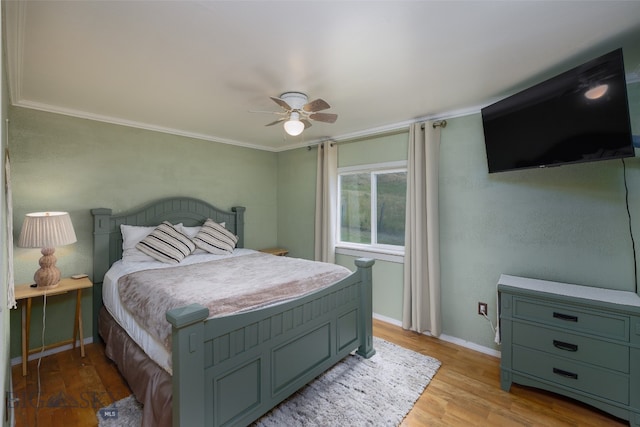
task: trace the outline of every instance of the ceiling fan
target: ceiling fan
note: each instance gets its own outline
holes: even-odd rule
[[[285,110],[282,112],[270,112],[270,113],[282,115],[279,119],[267,124],[266,126],[271,126],[284,121],[284,129],[289,135],[296,136],[302,133],[303,130],[311,126],[311,120],[328,123],[334,123],[337,118],[337,114],[318,112],[330,108],[330,105],[324,100],[319,98],[309,102],[306,94],[299,92],[286,92],[277,97],[269,97],[276,103]]]

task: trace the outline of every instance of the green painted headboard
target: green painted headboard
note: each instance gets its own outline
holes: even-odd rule
[[[219,223],[224,222],[226,228],[238,236],[237,247],[244,247],[244,207],[234,207],[228,212],[201,200],[185,197],[175,197],[156,201],[135,210],[113,215],[111,209],[103,208],[92,209],[91,212],[94,217],[93,278],[94,283],[101,283],[107,271],[113,263],[122,257],[122,237],[119,225],[155,226],[167,220],[173,224],[182,223],[186,226],[192,226],[201,225],[208,217]]]

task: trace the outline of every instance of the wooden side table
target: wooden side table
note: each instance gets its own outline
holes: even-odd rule
[[[42,350],[42,347],[32,350],[29,349],[29,338],[30,332],[32,299],[42,297],[46,294],[47,297],[64,294],[71,291],[76,291],[76,303],[73,333],[72,339],[53,344],[45,345],[42,342],[44,349],[52,348],[72,343],[74,350],[76,347],[76,342],[78,338],[80,342],[81,356],[85,356],[83,336],[83,329],[81,313],[81,303],[82,289],[90,288],[94,285],[87,277],[79,279],[65,278],[61,279],[58,286],[50,290],[44,290],[33,287],[29,284],[16,285],[15,290],[15,295],[16,301],[23,300],[22,305],[22,366],[23,376],[27,376],[27,370],[28,354]]]
[[[261,249],[258,251],[262,252],[267,253],[278,256],[285,256],[288,254],[288,250],[287,250],[283,248],[267,248],[265,249]]]

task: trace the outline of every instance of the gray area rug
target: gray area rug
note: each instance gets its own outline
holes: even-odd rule
[[[397,426],[412,408],[440,366],[440,362],[435,359],[401,347],[374,336],[374,346],[376,353],[372,358],[366,359],[354,354],[347,357],[258,420],[253,425],[257,427],[306,426]],[[141,413],[139,403],[131,396],[98,411],[97,416],[100,427],[139,427],[141,423]]]

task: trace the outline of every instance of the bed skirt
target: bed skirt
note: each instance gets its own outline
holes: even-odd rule
[[[149,358],[144,352],[129,336],[124,330],[112,317],[106,309],[102,307],[99,314],[98,323],[99,332],[105,343],[105,355],[114,362],[132,390],[137,400],[143,404],[143,416],[142,427],[172,427],[172,376]]]

